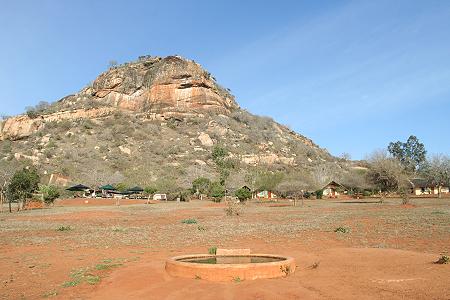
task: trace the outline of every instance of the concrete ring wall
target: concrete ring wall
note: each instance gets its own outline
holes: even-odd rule
[[[245,255],[249,257],[262,257],[283,258],[284,260],[274,262],[262,263],[228,264],[205,264],[184,262],[179,260],[194,258],[206,258],[215,257],[219,258],[222,256],[202,254],[186,255],[174,257],[167,260],[165,268],[168,274],[175,277],[191,278],[196,279],[202,279],[212,281],[254,280],[261,278],[274,278],[285,277],[294,272],[296,267],[295,258],[268,254],[257,254]]]

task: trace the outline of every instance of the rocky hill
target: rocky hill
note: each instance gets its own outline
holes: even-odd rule
[[[177,187],[188,187],[194,178],[201,176],[217,178],[219,173],[211,154],[215,146],[226,150],[228,159],[233,162],[227,185],[231,188],[251,183],[252,173],[263,171],[279,171],[285,174],[285,182],[313,188],[347,170],[346,162],[332,156],[309,139],[266,117],[255,116],[240,108],[230,91],[220,86],[212,75],[195,62],[178,56],[161,57],[143,56],[134,62],[112,67],[101,75],[91,84],[76,94],[65,97],[50,105],[41,104],[28,110],[26,114],[6,119],[0,123],[0,168],[11,168],[26,164],[37,165],[43,174],[57,173],[69,177],[74,182],[93,184],[124,182],[129,184],[154,185],[167,190]]]

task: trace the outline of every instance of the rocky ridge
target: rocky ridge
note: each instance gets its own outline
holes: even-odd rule
[[[315,178],[342,168],[339,162],[309,139],[266,117],[253,116],[239,107],[230,91],[220,86],[212,75],[195,62],[177,56],[161,57],[143,56],[134,62],[112,67],[98,77],[89,85],[76,94],[65,97],[45,109],[7,119],[0,123],[0,142],[7,150],[0,154],[0,161],[28,161],[35,165],[43,166],[48,173],[63,173],[67,176],[82,179],[93,175],[81,170],[86,165],[120,177],[140,182],[150,180],[158,180],[162,177],[177,178],[178,174],[185,174],[185,186],[196,176],[215,174],[214,164],[210,156],[212,146],[219,145],[228,149],[230,158],[244,166],[240,178],[251,169],[262,167],[275,170],[285,169],[302,175],[307,182],[314,182]],[[170,167],[170,172],[164,171],[164,167]],[[136,172],[145,174],[140,177]]]

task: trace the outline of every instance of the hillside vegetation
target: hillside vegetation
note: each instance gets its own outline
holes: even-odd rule
[[[0,124],[0,167],[4,170],[13,169],[25,165],[35,165],[42,174],[58,173],[70,177],[71,181],[94,185],[120,182],[132,185],[155,186],[162,191],[170,191],[190,187],[194,178],[205,177],[215,181],[221,177],[221,168],[213,158],[212,151],[219,149],[225,153],[229,175],[225,184],[227,188],[236,189],[245,184],[251,186],[254,182],[255,174],[263,172],[283,172],[283,186],[304,189],[314,189],[333,179],[340,178],[349,172],[349,161],[342,159],[337,159],[305,137],[267,117],[256,116],[240,108],[229,91],[220,86],[211,75],[194,62],[177,56],[162,58],[145,56],[135,62],[113,67],[101,75],[89,86],[84,88],[77,94],[68,96],[50,105],[43,103],[28,109],[27,114],[6,119]]]

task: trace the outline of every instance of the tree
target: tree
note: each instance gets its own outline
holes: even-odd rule
[[[148,197],[147,200],[147,204],[149,203],[150,199],[151,196],[157,192],[157,189],[154,187],[148,186],[144,188],[144,192],[147,196]]]
[[[46,101],[41,101],[35,106],[28,106],[25,108],[27,116],[33,119],[34,118],[36,118],[50,108],[50,103]]]
[[[157,191],[158,190],[154,187],[149,186],[144,188],[144,193],[148,195],[152,195],[156,193]]]
[[[124,183],[122,182],[115,184],[115,187],[119,192],[123,193],[127,191],[128,190],[128,186]],[[115,197],[116,201],[116,206],[120,206],[120,200],[122,196],[117,196],[119,197]]]
[[[213,149],[211,156],[217,167],[220,175],[220,183],[225,186],[225,183],[230,174],[230,170],[234,168],[235,167],[232,160],[228,158],[228,150],[222,146],[216,145]]]
[[[250,190],[246,188],[241,188],[235,191],[235,195],[241,202],[246,200],[250,198],[251,198],[252,194]]]
[[[320,189],[315,191],[316,199],[322,199],[323,195],[323,189]]]
[[[221,197],[224,197],[225,193],[225,189],[223,185],[219,182],[212,182],[210,185],[209,192],[209,196],[213,197],[217,203],[218,202],[219,202]]]
[[[39,190],[42,195],[43,201],[47,204],[52,204],[60,195],[60,193],[57,187],[52,185],[41,185],[39,189]]]
[[[13,200],[19,202],[18,209],[19,211],[25,204],[27,198],[31,197],[32,193],[38,189],[40,179],[39,175],[36,170],[37,169],[31,168],[29,169],[25,168],[15,172],[9,184],[7,189],[8,197],[10,197],[10,201]]]
[[[6,193],[9,182],[13,173],[12,169],[3,166],[0,172],[0,212],[3,212],[3,205],[7,198],[7,193]],[[10,213],[11,211],[11,205],[9,205],[10,207]]]
[[[199,194],[202,201],[202,195],[208,193],[211,183],[211,182],[208,178],[202,177],[197,177],[192,183],[192,191],[195,193]]]
[[[420,142],[416,136],[411,135],[405,143],[399,141],[395,142],[391,142],[388,147],[388,151],[392,156],[400,161],[406,171],[411,172],[415,172],[419,170],[422,165],[426,162],[426,151],[424,145]]]
[[[115,185],[116,188],[119,192],[123,192],[127,191],[128,187],[125,183],[119,183]]]
[[[351,155],[349,153],[345,152],[341,154],[340,158],[345,161],[347,161],[351,160]]]
[[[36,111],[34,107],[30,106],[29,106],[27,107],[26,108],[26,113],[29,118],[34,119],[38,117],[39,115],[37,111]]]
[[[368,181],[378,188],[382,194],[382,198],[391,192],[397,192],[399,188],[403,187],[407,179],[403,171],[403,167],[398,160],[394,158],[388,157],[386,152],[382,151],[373,153],[371,157],[368,159],[370,167],[367,173],[367,177]]]
[[[339,182],[353,193],[361,193],[365,190],[371,190],[373,189],[373,185],[367,180],[367,170],[365,169],[352,169],[347,172],[342,174],[342,175]]]
[[[3,212],[3,204],[5,201],[6,197],[5,192],[8,181],[6,180],[2,182],[0,182],[0,212]]]
[[[438,197],[441,198],[441,190],[443,186],[450,186],[450,156],[439,154],[441,155],[436,155],[431,158],[431,160],[427,161],[421,173],[427,180],[429,182],[434,185],[438,187]]]

